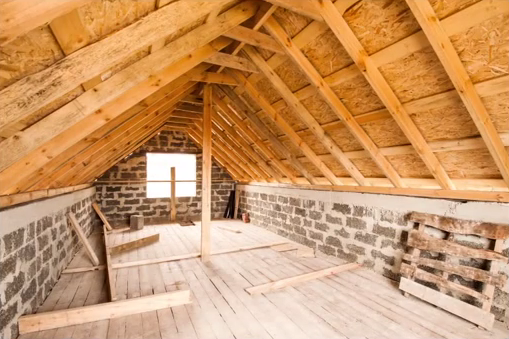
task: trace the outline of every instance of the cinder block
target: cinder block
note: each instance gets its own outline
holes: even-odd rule
[[[130,226],[131,230],[139,230],[143,229],[144,223],[144,217],[141,215],[131,215],[130,218]]]

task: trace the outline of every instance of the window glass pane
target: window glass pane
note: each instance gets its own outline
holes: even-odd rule
[[[147,197],[152,198],[170,197],[171,193],[171,183],[165,183],[149,182],[160,180],[171,180],[171,167],[176,167],[176,180],[196,180],[196,155],[192,154],[176,154],[154,153],[147,153]],[[196,196],[196,182],[176,183],[176,197],[183,197]]]

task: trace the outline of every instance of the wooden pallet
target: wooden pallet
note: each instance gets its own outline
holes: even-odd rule
[[[507,278],[499,273],[499,262],[507,263],[508,258],[501,254],[503,241],[509,238],[509,225],[477,222],[457,219],[435,215],[414,212],[409,215],[409,220],[417,223],[418,227],[410,232],[408,240],[409,252],[404,255],[401,267],[402,278],[399,287],[406,295],[411,294],[489,330],[493,327],[494,316],[490,311],[493,301],[495,287],[503,288]],[[475,248],[453,242],[456,234],[473,235],[486,238],[491,240],[492,250]],[[450,256],[483,259],[489,261],[486,270],[460,265],[454,265],[449,262]],[[455,274],[467,279],[483,282],[482,292],[449,280],[449,274]],[[472,297],[480,302],[482,306],[478,307],[447,295],[447,292],[459,293]],[[446,232],[446,236],[443,240],[424,233],[426,226],[432,227]],[[445,261],[419,257],[422,250],[441,254]],[[438,291],[413,281],[414,279],[434,284],[438,287]],[[429,267],[442,272],[441,274],[434,274],[420,268],[423,266]]]

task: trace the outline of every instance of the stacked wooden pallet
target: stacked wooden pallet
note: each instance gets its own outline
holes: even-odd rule
[[[503,288],[507,280],[506,276],[499,274],[499,262],[507,263],[508,258],[501,254],[503,241],[509,238],[509,225],[476,222],[414,212],[410,214],[409,220],[418,224],[418,228],[410,232],[408,240],[409,252],[402,258],[410,264],[403,262],[401,266],[402,277],[400,287],[405,293],[409,293],[487,329],[491,329],[494,322],[494,316],[490,311],[493,301],[495,287]],[[474,235],[489,239],[493,250],[476,248],[454,242],[455,234],[468,235]],[[483,269],[449,263],[451,256],[463,258],[470,258],[483,259],[487,261],[487,269]],[[449,280],[449,274],[457,275],[468,280],[483,282],[482,292]],[[478,307],[447,295],[448,292],[458,293],[472,297],[483,306]],[[443,240],[425,233],[426,225],[446,232],[446,236]],[[427,251],[441,254],[445,261],[420,257],[421,251]],[[415,282],[414,279],[434,284],[438,287],[438,291]],[[436,275],[421,267],[431,268],[443,273]]]

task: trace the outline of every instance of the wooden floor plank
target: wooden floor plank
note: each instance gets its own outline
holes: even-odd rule
[[[364,269],[311,280],[263,295],[250,296],[244,289],[248,287],[315,271],[344,263],[340,259],[319,254],[315,257],[300,257],[296,251],[282,252],[265,248],[212,256],[210,263],[205,264],[197,259],[192,259],[119,269],[115,269],[119,294],[128,299],[156,293],[190,289],[194,303],[142,314],[78,325],[72,327],[35,333],[29,338],[172,338],[187,339],[252,338],[273,339],[322,337],[343,339],[348,338],[387,339],[401,337],[412,339],[434,338],[459,339],[474,337],[478,339],[505,339],[506,333],[497,329],[493,333],[478,329],[472,324],[412,297],[404,298],[398,290],[388,279]],[[200,243],[200,224],[195,226],[183,227],[176,225],[145,226],[143,230],[109,234],[112,245],[126,242],[159,233],[161,241],[114,257],[113,262],[127,262],[150,258],[159,258],[198,252]],[[62,275],[41,309],[49,310],[95,304],[107,301],[105,270]],[[278,235],[249,224],[227,220],[212,222],[211,243],[213,251],[263,244],[283,240]],[[68,267],[84,267],[90,264],[86,254],[80,250]],[[88,239],[102,261],[102,235],[94,234]],[[240,229],[242,233],[225,232],[217,226]],[[290,246],[303,247],[299,243]]]

